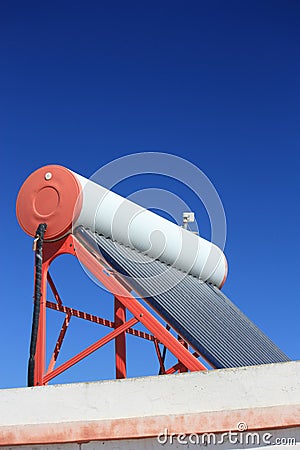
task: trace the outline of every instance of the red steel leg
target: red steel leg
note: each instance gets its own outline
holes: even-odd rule
[[[37,342],[35,358],[35,365],[34,382],[35,386],[43,384],[43,376],[45,372],[46,350],[46,300],[47,284],[48,262],[42,264],[42,279],[41,290],[40,309],[38,331]]]
[[[45,373],[46,363],[46,310],[47,280],[50,281],[51,289],[53,284],[51,277],[48,273],[49,267],[51,263],[57,255],[68,253],[74,254],[72,237],[68,236],[67,238],[63,238],[62,240],[51,243],[44,243],[43,253],[42,276],[40,308],[39,323],[35,358],[34,381],[34,385],[36,386],[44,384],[43,378]],[[56,296],[54,292],[57,301],[60,303],[59,295]]]
[[[154,342],[157,355],[160,367],[159,375],[160,374],[165,374],[165,370],[163,358],[159,347],[159,343],[157,339],[155,339]]]
[[[115,351],[116,373],[116,379],[126,378],[126,332],[123,332],[115,338]],[[126,309],[120,301],[114,296],[114,315],[115,329],[126,322]]]

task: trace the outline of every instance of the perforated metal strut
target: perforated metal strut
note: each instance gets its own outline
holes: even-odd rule
[[[31,337],[30,344],[30,354],[28,364],[28,386],[34,386],[35,353],[36,353],[39,320],[40,308],[40,302],[42,293],[41,290],[42,274],[43,252],[43,247],[44,235],[47,227],[47,223],[40,223],[37,229],[34,241],[35,259],[35,275],[34,298],[34,305],[32,323]]]

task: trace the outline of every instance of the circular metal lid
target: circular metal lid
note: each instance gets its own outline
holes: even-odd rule
[[[16,213],[20,225],[27,234],[34,236],[37,228],[40,223],[47,223],[47,229],[45,235],[45,240],[51,240],[60,238],[68,232],[72,227],[72,223],[78,216],[80,212],[82,204],[81,186],[75,175],[69,170],[61,166],[55,165],[49,165],[39,169],[34,172],[26,179],[19,192],[16,205]]]

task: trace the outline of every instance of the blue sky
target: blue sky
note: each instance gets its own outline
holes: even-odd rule
[[[300,63],[299,1],[210,2],[198,1],[132,2],[60,1],[42,2],[9,0],[0,3],[0,138],[2,175],[1,202],[2,292],[1,339],[2,369],[0,377],[0,387],[25,386],[32,310],[32,282],[33,259],[31,240],[19,227],[15,217],[15,200],[21,184],[34,169],[50,163],[65,165],[87,177],[109,161],[130,153],[150,151],[171,153],[187,159],[197,165],[213,182],[223,202],[228,224],[228,232],[225,250],[229,264],[229,275],[223,291],[293,359],[299,358],[299,168]],[[66,304],[106,315],[111,314],[111,299],[87,278],[76,260],[61,258],[52,270]],[[94,380],[113,377],[113,354],[111,345],[59,377],[58,382]],[[156,177],[133,179],[119,186],[119,193],[127,195],[142,187],[160,187],[181,193],[196,211],[200,227],[203,220],[203,233],[207,232],[207,220],[190,192]],[[158,370],[151,344],[137,342],[129,341],[129,375],[155,374]],[[98,338],[105,331],[73,320],[62,360]],[[59,322],[49,315],[49,339],[54,338]]]

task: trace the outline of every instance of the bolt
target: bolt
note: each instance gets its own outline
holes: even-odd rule
[[[47,181],[51,179],[52,177],[52,173],[51,172],[47,172],[45,175],[45,180],[47,180]]]

